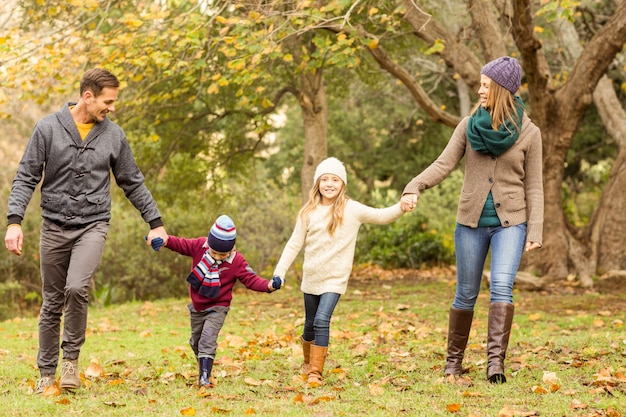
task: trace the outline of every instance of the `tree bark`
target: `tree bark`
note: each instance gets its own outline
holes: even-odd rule
[[[313,184],[313,178],[316,167],[327,155],[327,133],[328,111],[327,99],[321,70],[314,72],[309,72],[305,71],[300,78],[301,84],[300,95],[298,99],[302,111],[304,128],[304,159],[301,171],[301,177],[302,199],[304,204],[308,199],[309,192]]]

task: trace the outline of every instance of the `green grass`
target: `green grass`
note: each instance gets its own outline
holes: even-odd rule
[[[606,295],[579,291],[515,292],[516,312],[506,365],[509,383],[497,386],[485,382],[486,355],[485,350],[488,290],[484,288],[478,304],[465,362],[473,384],[468,387],[442,382],[449,308],[454,292],[454,280],[448,276],[430,277],[386,275],[354,279],[334,314],[325,386],[313,389],[305,387],[300,376],[301,350],[298,340],[303,320],[302,297],[297,283],[290,282],[286,289],[267,295],[238,288],[222,332],[214,373],[217,387],[204,396],[198,395],[196,363],[188,343],[189,329],[186,297],[150,303],[133,303],[90,310],[87,340],[78,363],[83,373],[92,362],[100,365],[104,373],[101,377],[86,377],[80,390],[47,397],[30,394],[36,381],[37,325],[36,318],[18,318],[0,323],[0,416],[181,416],[185,410],[198,416],[223,415],[312,416],[532,416],[623,416],[626,399],[626,336],[625,332],[626,294],[619,290]],[[553,383],[544,380],[544,372],[553,372],[559,380]]]

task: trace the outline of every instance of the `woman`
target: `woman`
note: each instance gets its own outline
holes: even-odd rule
[[[482,70],[478,101],[469,117],[465,117],[456,128],[448,144],[436,161],[409,183],[404,189],[403,196],[411,196],[408,209],[414,207],[421,192],[436,185],[446,178],[462,158],[466,157],[465,176],[458,207],[455,235],[455,246],[457,269],[457,289],[449,314],[448,350],[444,375],[450,380],[455,380],[462,374],[462,362],[469,335],[487,253],[491,247],[491,275],[487,349],[488,353],[487,378],[490,383],[506,383],[504,364],[514,312],[512,293],[515,278],[523,252],[540,248],[542,244],[543,214],[542,155],[541,135],[537,126],[533,124],[525,112],[522,100],[515,95],[521,84],[521,67],[515,58],[501,57],[485,65]]]

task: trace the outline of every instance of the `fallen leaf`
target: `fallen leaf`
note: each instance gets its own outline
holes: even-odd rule
[[[55,397],[60,395],[61,391],[58,385],[56,383],[53,385],[49,386],[44,389],[43,393],[42,393],[44,397]]]
[[[181,415],[186,416],[195,416],[196,412],[196,411],[193,407],[189,407],[180,410]]]
[[[65,398],[55,401],[57,404],[68,405],[70,404],[70,400],[68,398]]]
[[[385,391],[384,388],[379,385],[375,384],[370,384],[369,387],[369,391],[370,395],[374,396],[378,396],[384,394]]]
[[[97,363],[92,362],[85,370],[84,373],[85,377],[93,378],[97,378],[103,376],[104,373],[102,367]]]
[[[255,378],[250,377],[246,377],[244,380],[245,383],[252,386],[258,386],[262,385],[262,382],[254,379]]]
[[[552,372],[544,371],[543,376],[543,382],[547,384],[557,383],[558,381],[558,377],[557,377],[555,372]]]
[[[461,404],[456,403],[454,404],[449,404],[446,406],[446,410],[451,413],[455,413],[460,411],[461,407]]]
[[[211,407],[212,411],[213,411],[217,413],[226,414],[231,412],[233,410],[221,409],[217,407]]]
[[[532,392],[536,394],[547,394],[548,392],[546,389],[540,386],[533,386],[531,389]]]

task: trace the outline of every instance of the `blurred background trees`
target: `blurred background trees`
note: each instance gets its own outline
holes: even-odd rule
[[[348,168],[350,196],[377,207],[397,202],[404,185],[438,156],[457,122],[475,102],[480,69],[485,62],[505,54],[520,58],[525,73],[520,93],[543,135],[546,197],[546,221],[543,250],[525,257],[525,268],[541,276],[556,278],[575,276],[585,285],[593,285],[593,278],[611,269],[626,269],[626,257],[621,249],[626,233],[622,161],[624,157],[626,82],[623,45],[626,41],[626,1],[525,1],[519,0],[373,1],[67,0],[9,0],[0,5],[0,123],[1,193],[4,208],[15,169],[36,120],[77,97],[79,77],[85,69],[100,65],[116,73],[122,82],[119,107],[113,117],[125,130],[171,234],[190,236],[204,235],[217,214],[229,213],[238,225],[238,247],[258,272],[269,275],[289,235],[318,161],[331,154],[343,160]],[[165,251],[156,254],[142,244],[147,225],[116,189],[112,226],[104,257],[95,279],[91,299],[103,303],[186,295],[185,275],[190,261]],[[360,234],[356,262],[415,268],[454,261],[452,236],[462,170],[420,197],[417,210],[390,226],[365,226]],[[37,306],[39,289],[38,256],[39,207],[35,197],[24,223],[26,248],[21,258],[0,251],[0,297],[7,310]],[[298,265],[288,279],[298,280]]]

